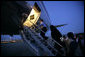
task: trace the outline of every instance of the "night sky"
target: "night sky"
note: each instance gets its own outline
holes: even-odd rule
[[[84,2],[82,1],[43,1],[45,6],[50,18],[52,26],[53,25],[57,25],[64,24],[68,24],[68,25],[61,27],[58,28],[61,33],[63,34],[67,34],[69,32],[80,33],[84,32]]]

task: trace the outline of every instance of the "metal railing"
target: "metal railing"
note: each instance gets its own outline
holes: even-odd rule
[[[39,40],[40,41],[48,48],[51,52],[54,51],[57,53],[61,54],[62,56],[62,53],[58,51],[53,47],[55,46],[51,46],[48,42],[47,46],[45,43],[48,41],[44,41],[40,38],[42,37],[40,37],[36,34],[37,33],[32,30],[33,29],[28,28],[28,30],[29,30],[34,34],[36,35]],[[61,46],[62,47],[59,43],[52,39],[53,41],[54,42]],[[44,42],[42,42],[42,41],[43,41]],[[51,48],[51,49],[50,50],[50,48]],[[56,54],[55,53],[55,55],[56,55]]]
[[[60,54],[62,53],[58,51],[56,51],[56,49],[48,43],[47,46],[48,44],[47,48],[49,46],[53,49],[51,50],[55,50],[55,52],[58,52]],[[36,25],[30,21],[30,22],[37,27],[35,28],[43,32],[44,34],[45,32],[41,30],[41,28],[37,25]],[[57,42],[52,38],[52,41],[57,44],[61,47],[63,48],[63,46]],[[38,36],[40,35],[37,35],[37,34],[34,29],[31,29],[30,27],[30,29],[34,34]],[[40,37],[40,41],[42,41],[41,37]],[[43,42],[44,45],[44,42],[48,42],[46,41]]]
[[[37,34],[34,29],[31,29],[31,26],[30,28],[31,32],[35,33],[35,36],[36,34],[39,38],[42,43],[44,44],[46,42],[48,41],[46,41],[42,42],[43,40],[42,41],[41,37],[39,37],[39,35],[38,36]],[[36,29],[43,32],[44,33],[46,33],[42,30],[41,29],[37,24],[35,24],[29,20],[35,27],[35,29]],[[49,45],[46,47],[49,47],[57,53],[57,51],[60,55],[61,53],[58,51],[52,46],[48,43],[47,45]],[[57,42],[52,38],[52,41],[57,44],[61,47],[63,48],[63,46]]]
[[[38,25],[36,25],[32,22],[30,21],[32,24],[36,26],[36,28],[44,33],[46,33],[42,30],[41,29]],[[60,46],[63,47],[63,46],[56,41],[52,38],[52,40]],[[36,30],[31,29],[34,31]]]

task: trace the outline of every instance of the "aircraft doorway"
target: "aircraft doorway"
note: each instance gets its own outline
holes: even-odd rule
[[[37,3],[35,3],[29,15],[26,20],[23,24],[25,26],[30,27],[34,25],[34,23],[35,25],[38,20],[40,16],[41,12],[40,8],[38,7]]]

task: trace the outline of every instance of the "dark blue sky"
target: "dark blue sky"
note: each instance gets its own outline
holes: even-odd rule
[[[63,34],[65,34],[71,31],[72,32],[77,33],[84,32],[84,2],[82,1],[43,1],[49,15],[51,22],[51,24],[55,25],[64,24],[69,24],[66,26],[58,28],[61,32]]]

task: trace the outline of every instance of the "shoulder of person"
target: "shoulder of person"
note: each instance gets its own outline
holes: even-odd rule
[[[70,43],[70,47],[76,49],[78,45],[77,44],[75,41],[71,41]]]

